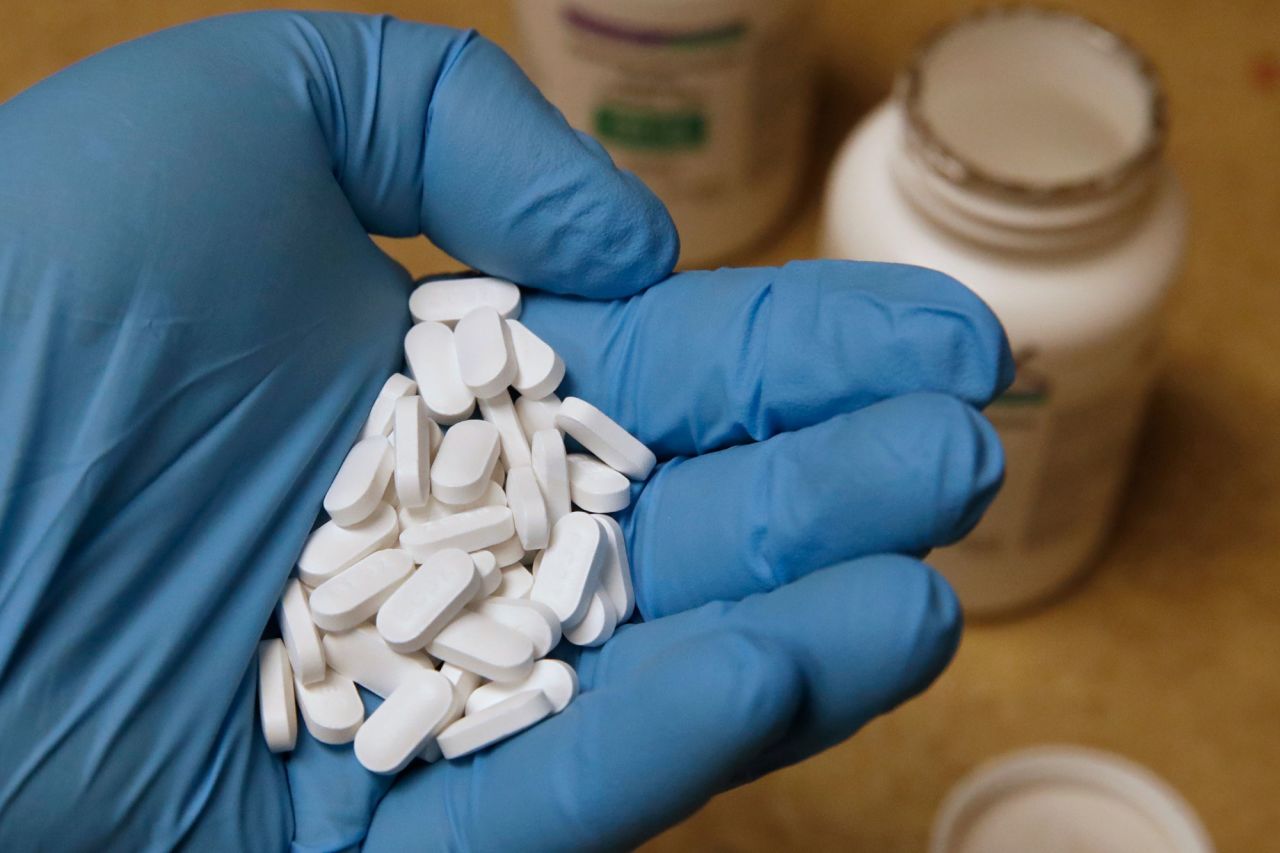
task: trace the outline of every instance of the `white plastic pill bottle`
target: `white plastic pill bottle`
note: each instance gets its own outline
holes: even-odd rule
[[[845,142],[831,174],[823,217],[824,254],[835,257],[904,262],[941,269],[968,285],[990,305],[1008,330],[1017,364],[1017,382],[987,413],[1002,437],[1007,457],[1006,486],[976,530],[959,545],[936,552],[931,560],[949,578],[969,613],[992,614],[1041,601],[1081,573],[1100,549],[1117,506],[1157,365],[1157,308],[1180,267],[1186,231],[1185,202],[1173,175],[1161,158],[1166,123],[1164,99],[1150,65],[1125,40],[1070,13],[1004,6],[964,18],[925,41],[901,76],[893,98],[870,114]]]
[[[681,264],[697,266],[729,255],[761,237],[780,217],[791,200],[804,170],[812,103],[811,0],[513,0],[529,74],[574,127],[589,132],[604,145],[619,165],[636,173],[662,198],[672,215],[682,239]]]

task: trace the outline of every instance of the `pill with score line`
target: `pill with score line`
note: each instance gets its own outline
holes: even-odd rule
[[[371,618],[415,568],[413,558],[401,549],[383,549],[370,555],[326,581],[313,591],[309,601],[312,619],[316,626],[326,631],[345,631]]]
[[[400,529],[396,509],[382,503],[366,520],[350,527],[343,527],[332,520],[315,529],[308,538],[297,561],[298,576],[306,584],[315,587],[377,550],[394,546]]]
[[[452,515],[405,529],[400,536],[400,546],[420,562],[424,562],[441,549],[456,548],[469,552],[495,548],[514,534],[514,525],[510,509],[504,506],[485,506]]]
[[[597,585],[604,555],[604,535],[600,527],[590,515],[580,512],[572,512],[555,524],[548,548],[543,552],[530,594],[532,600],[539,601],[550,607],[564,627],[574,625],[586,615],[594,590]]]
[[[379,633],[393,650],[401,652],[417,651],[427,645],[481,591],[481,581],[469,553],[455,548],[449,548],[434,554],[389,597],[378,612],[376,622]]]

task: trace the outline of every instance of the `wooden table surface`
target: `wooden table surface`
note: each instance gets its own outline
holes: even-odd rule
[[[1087,744],[1120,752],[1156,770],[1191,800],[1222,851],[1280,850],[1280,371],[1280,1],[1264,0],[1206,3],[1187,0],[1073,0],[1066,3],[1132,36],[1163,70],[1174,122],[1169,154],[1190,191],[1193,225],[1188,265],[1166,312],[1167,358],[1132,485],[1111,546],[1091,577],[1069,596],[1040,612],[1006,623],[970,626],[953,667],[922,697],[823,755],[722,797],[648,846],[650,851],[812,849],[921,851],[934,810],[948,787],[977,763],[1010,749],[1049,741]],[[882,96],[912,43],[927,29],[974,5],[944,0],[909,0],[893,4],[829,0],[822,7],[823,92],[811,189],[786,226],[740,262],[767,263],[813,255],[819,186],[835,145],[865,109]],[[213,0],[6,0],[0,8],[0,100],[102,47],[190,18],[272,4]],[[511,49],[519,47],[503,0],[348,2],[309,5],[393,14],[479,29]],[[386,247],[415,272],[456,266],[422,241],[388,241]]]

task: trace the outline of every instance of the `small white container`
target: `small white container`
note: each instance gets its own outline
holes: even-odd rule
[[[1213,853],[1213,843],[1193,810],[1178,793],[1145,768],[1116,755],[1092,749],[1065,747],[1037,747],[998,758],[978,768],[950,791],[935,819],[928,853],[1175,853]]]
[[[1186,230],[1185,202],[1173,175],[1160,158],[1166,126],[1163,96],[1148,63],[1119,37],[1072,14],[1003,6],[965,18],[926,41],[902,76],[895,97],[868,116],[844,144],[830,177],[823,224],[824,255],[910,263],[944,270],[970,287],[990,305],[1008,330],[1019,372],[1014,387],[986,411],[1002,438],[1007,458],[1007,483],[986,517],[967,539],[930,559],[949,578],[970,614],[995,614],[1042,600],[1080,574],[1098,552],[1117,507],[1157,363],[1157,311],[1181,264]]]
[[[808,127],[812,109],[811,0],[516,0],[513,5],[522,36],[525,64],[531,76],[573,126],[597,137],[621,167],[634,171],[667,205],[680,232],[682,265],[701,265],[748,246],[778,221],[793,196],[804,168]]]

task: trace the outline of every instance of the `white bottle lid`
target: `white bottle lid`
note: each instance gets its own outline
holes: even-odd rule
[[[949,792],[935,819],[929,849],[930,853],[1199,853],[1213,853],[1213,844],[1194,811],[1177,792],[1148,770],[1120,756],[1096,750],[1070,746],[1044,746],[1020,751],[994,759],[976,769]]]

